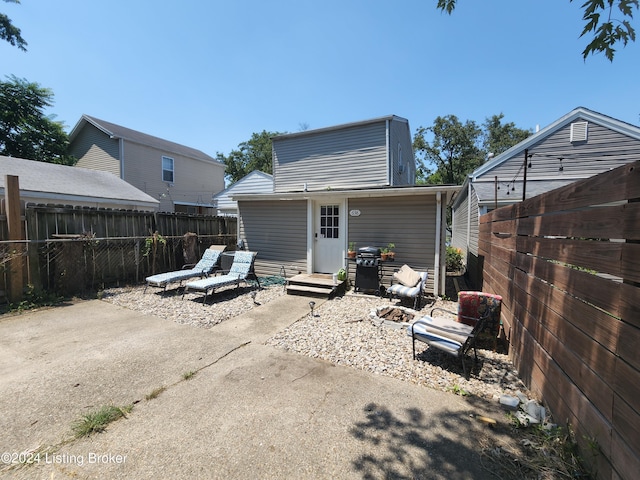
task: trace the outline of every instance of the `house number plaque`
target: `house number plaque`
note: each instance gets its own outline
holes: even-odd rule
[[[361,215],[361,211],[357,209],[353,209],[348,213],[353,217],[357,217]]]

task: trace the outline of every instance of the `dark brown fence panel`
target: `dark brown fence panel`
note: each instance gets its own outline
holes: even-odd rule
[[[575,183],[511,206],[498,209],[480,217],[479,258],[482,265],[482,290],[503,295],[503,331],[510,344],[510,353],[523,379],[533,391],[549,405],[558,423],[570,422],[586,459],[591,461],[600,478],[634,479],[640,469],[640,336],[640,161],[585,180]],[[592,458],[594,441],[598,446],[600,454]]]

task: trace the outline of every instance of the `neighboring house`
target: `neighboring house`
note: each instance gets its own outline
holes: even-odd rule
[[[257,251],[256,270],[261,275],[312,273],[331,274],[350,264],[346,261],[348,242],[356,242],[358,248],[369,246],[384,247],[389,243],[395,243],[396,263],[385,268],[386,286],[392,271],[406,263],[417,270],[428,270],[430,274],[427,286],[430,293],[444,293],[446,205],[459,186],[415,186],[415,164],[408,121],[395,115],[370,120],[273,137],[273,162],[274,192],[269,194],[242,194],[232,196],[239,203],[238,238],[248,250]],[[351,274],[356,269],[351,262]]]
[[[261,171],[255,170],[234,183],[221,192],[213,196],[212,203],[216,209],[217,215],[230,216],[237,216],[238,210],[237,202],[233,200],[232,196],[247,193],[272,193],[274,188],[273,180],[273,176]]]
[[[6,175],[17,176],[20,190],[21,202],[23,206],[28,203],[41,204],[57,204],[86,207],[150,211],[156,211],[159,205],[159,201],[122,180],[109,173],[88,169],[27,160],[18,158],[0,156],[0,175],[2,179],[0,187],[0,194],[4,197],[5,183],[4,179]]]
[[[579,107],[483,165],[470,174],[452,204],[452,245],[463,250],[471,280],[476,284],[479,278],[478,239],[479,216],[496,208],[521,201],[524,197],[529,198],[636,160],[640,159],[640,128],[585,108]]]
[[[224,189],[224,164],[198,150],[130,129],[86,115],[83,115],[70,133],[70,154],[78,158],[77,166],[110,172],[160,201],[160,211],[211,214],[216,213],[210,202],[211,197]]]

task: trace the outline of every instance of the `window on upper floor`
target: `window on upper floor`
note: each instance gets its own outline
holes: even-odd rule
[[[174,159],[170,157],[162,156],[162,181],[167,182],[174,183]]]

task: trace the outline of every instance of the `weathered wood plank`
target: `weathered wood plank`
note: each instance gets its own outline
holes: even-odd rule
[[[640,244],[624,243],[626,244],[622,244],[621,263],[621,275],[625,280],[640,283]]]
[[[519,220],[517,231],[518,235],[541,236],[558,236],[591,238],[616,239],[624,238],[626,217],[625,204],[607,207],[593,208],[586,210],[527,217]]]
[[[637,171],[640,167],[640,162],[634,162],[578,182],[567,185],[519,203],[517,216],[522,217],[582,208],[594,205],[599,205],[634,198],[638,189],[634,184],[639,176]]]
[[[573,296],[579,298],[600,308],[618,318],[622,317],[622,283],[595,275],[589,272],[581,271],[543,259],[519,253],[516,258],[516,266],[520,269],[571,294]],[[640,305],[636,305],[639,310]]]
[[[518,270],[514,270],[514,283],[523,290],[543,301],[547,308],[554,311],[613,353],[617,351],[618,340],[622,322],[616,320],[601,310],[595,307],[570,296],[558,289]]]
[[[620,263],[624,244],[617,242],[557,239],[545,238],[517,237],[517,250],[522,253],[529,253],[535,256],[549,259],[576,267],[620,277],[622,272]]]

